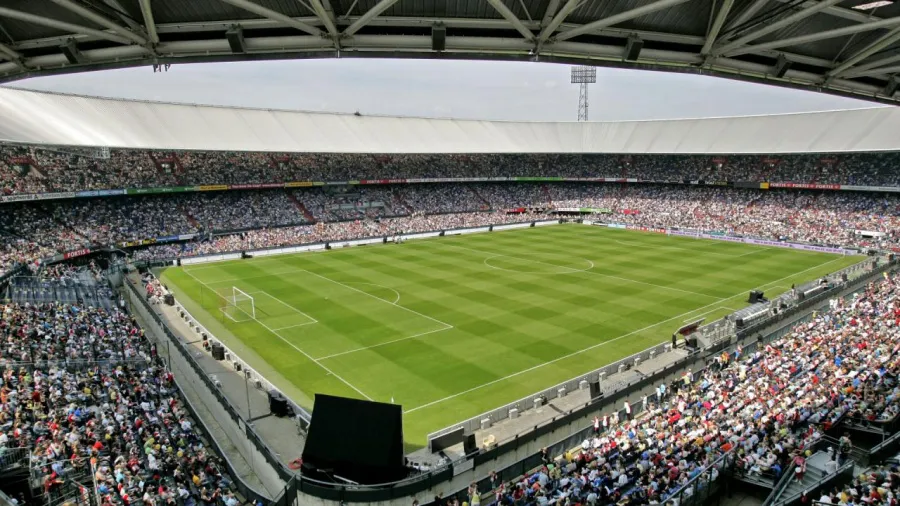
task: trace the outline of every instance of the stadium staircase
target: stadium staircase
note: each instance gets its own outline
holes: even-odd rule
[[[474,195],[475,195],[477,199],[483,203],[482,210],[491,210],[491,205],[489,201],[481,195],[481,194],[474,186],[468,187]]]
[[[553,199],[549,189],[547,185],[545,184],[541,184],[541,189],[543,194],[545,198],[545,203],[546,201],[547,205],[552,205]]]
[[[296,196],[293,192],[287,192],[288,197],[303,215],[308,222],[316,224],[317,220],[313,214],[309,210]]]
[[[414,210],[402,196],[400,192],[398,192],[392,185],[391,192],[395,201],[404,209],[406,210],[406,214],[413,214]]]
[[[188,209],[182,206],[178,206],[180,210],[185,217],[188,222],[195,228],[200,229],[200,223],[193,216]]]

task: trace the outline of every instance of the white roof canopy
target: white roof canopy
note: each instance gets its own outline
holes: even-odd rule
[[[715,154],[831,152],[900,150],[900,109],[891,107],[815,113],[678,120],[579,123],[571,122],[511,122],[382,117],[218,107],[117,100],[36,92],[0,87],[0,139],[7,142],[75,146],[189,150],[379,153],[626,153]]]

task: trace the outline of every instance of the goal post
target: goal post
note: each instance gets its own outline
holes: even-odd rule
[[[230,295],[223,296],[223,303],[222,311],[225,316],[235,322],[242,322],[256,319],[255,299],[252,296],[236,287],[232,286],[232,291]]]

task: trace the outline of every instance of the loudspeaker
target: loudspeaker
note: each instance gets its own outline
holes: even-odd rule
[[[278,392],[272,390],[267,392],[270,410],[273,415],[280,417],[284,417],[288,416],[288,404],[287,399],[281,396]]]
[[[475,434],[474,433],[464,436],[464,449],[465,455],[469,455],[477,451],[475,439]]]
[[[594,399],[602,396],[602,393],[600,389],[600,385],[599,381],[595,382],[589,382],[590,395],[590,399]]]
[[[639,57],[641,51],[644,44],[643,40],[636,35],[631,35],[628,39],[626,44],[624,61],[636,61]]]
[[[432,26],[432,51],[444,51],[446,46],[446,27],[441,24],[437,24]]]
[[[164,295],[164,303],[171,306],[174,306],[175,302],[174,296],[171,294],[168,294]]]
[[[226,32],[226,38],[233,53],[242,53],[246,52],[246,48],[242,28],[238,26],[236,26]]]
[[[223,345],[219,343],[213,343],[211,348],[211,352],[214,359],[222,362],[225,358],[225,351]]]

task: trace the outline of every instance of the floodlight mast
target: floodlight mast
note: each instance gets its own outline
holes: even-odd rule
[[[589,106],[588,99],[588,84],[596,83],[596,68],[588,66],[575,66],[571,68],[571,83],[580,85],[579,101],[578,108],[578,121],[588,121],[588,110]]]

